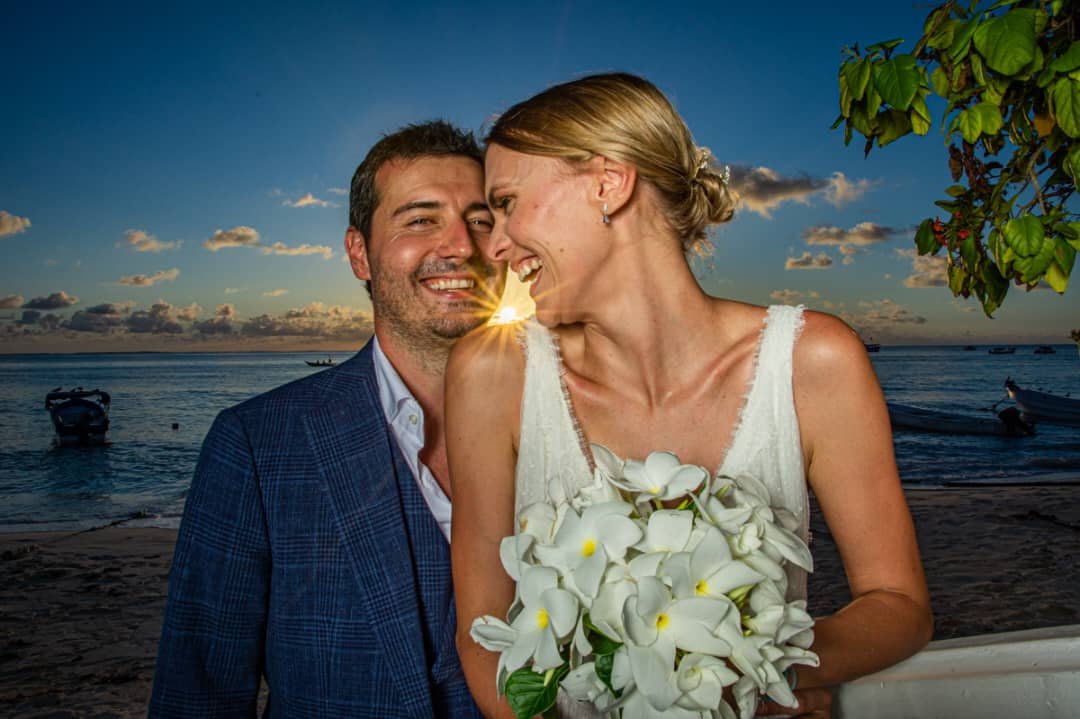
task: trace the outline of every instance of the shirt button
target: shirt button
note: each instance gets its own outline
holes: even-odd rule
[[[410,414],[408,420],[411,425],[416,425],[418,421],[418,418],[416,414]]]

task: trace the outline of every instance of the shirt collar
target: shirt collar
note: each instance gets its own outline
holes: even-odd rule
[[[417,415],[418,421],[411,424],[422,432],[423,422],[423,410],[413,396],[392,364],[381,349],[376,336],[372,335],[373,359],[379,395],[380,405],[388,421],[393,425],[397,425],[399,421],[406,419],[405,414]]]

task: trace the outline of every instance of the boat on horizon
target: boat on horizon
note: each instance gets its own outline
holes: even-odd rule
[[[975,345],[967,345],[963,347],[964,352],[965,351],[974,351],[977,349]]]
[[[877,343],[868,343],[864,342],[864,346],[867,352],[879,352],[881,348],[881,344]]]
[[[993,347],[988,350],[988,353],[994,355],[999,355],[1014,354],[1016,350],[1016,346],[999,346],[997,347]]]
[[[334,366],[335,362],[330,356],[325,360],[314,360],[316,361],[305,360],[307,365],[313,367],[329,367]]]
[[[1080,427],[1080,399],[1055,395],[1021,388],[1011,378],[1007,378],[1005,384],[1007,392],[1021,412],[1025,420],[1033,422],[1075,427]]]
[[[1053,354],[1057,352],[1052,346],[1048,345],[1039,345],[1034,349],[1034,354]]]
[[[106,443],[106,436],[110,423],[108,415],[111,399],[109,394],[98,389],[84,390],[81,386],[65,392],[59,386],[48,393],[45,400],[45,407],[50,413],[58,441],[61,446],[79,446],[102,445]]]

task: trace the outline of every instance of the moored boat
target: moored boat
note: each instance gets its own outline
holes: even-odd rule
[[[1060,396],[1021,388],[1010,378],[1005,381],[1006,390],[1026,420],[1034,422],[1067,426],[1080,427],[1080,399]]]
[[[110,424],[108,415],[111,399],[109,393],[96,389],[87,391],[79,387],[66,392],[57,388],[47,394],[45,401],[45,407],[50,413],[59,443],[66,446],[73,445],[100,445],[106,443],[106,435]]]
[[[1003,346],[1001,347],[993,347],[988,350],[988,354],[997,355],[1014,354],[1016,350],[1016,346]]]
[[[330,367],[335,365],[334,361],[330,356],[325,360],[314,360],[316,361],[305,360],[307,365],[313,367]]]
[[[903,430],[947,434],[970,435],[989,435],[1021,437],[1035,434],[1034,426],[1020,417],[1020,413],[1014,408],[1008,408],[993,417],[980,417],[904,405],[892,402],[887,402],[888,411],[893,430]]]
[[[1034,349],[1034,354],[1053,354],[1057,352],[1052,346],[1046,345],[1039,345]]]

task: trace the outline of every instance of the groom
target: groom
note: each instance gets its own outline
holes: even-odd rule
[[[374,337],[355,357],[336,367],[279,388],[222,412],[207,436],[190,490],[175,552],[150,710],[154,717],[253,716],[263,678],[269,687],[269,716],[368,717],[478,717],[457,658],[448,542],[450,514],[443,421],[443,370],[454,341],[484,321],[501,289],[505,271],[484,263],[475,242],[491,230],[491,217],[484,200],[481,152],[472,136],[440,121],[406,127],[378,141],[352,179],[346,248],[355,276],[367,282],[374,314]]]

